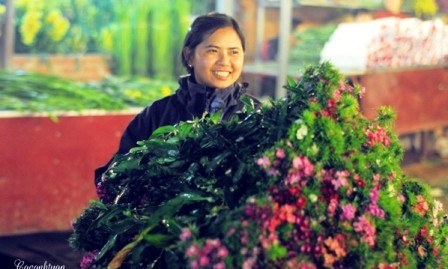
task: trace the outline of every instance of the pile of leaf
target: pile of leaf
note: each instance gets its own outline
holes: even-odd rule
[[[291,48],[290,53],[290,63],[300,63],[300,67],[303,68],[309,65],[317,65],[321,62],[321,58],[320,54],[326,43],[330,38],[337,26],[336,24],[326,24],[325,26],[317,27],[312,27],[299,32],[300,31],[295,32],[294,35],[297,40]]]
[[[148,140],[142,141],[126,155],[117,155],[97,186],[100,200],[93,202],[75,222],[70,242],[74,248],[85,253],[81,268],[446,268],[448,251],[447,245],[448,226],[443,224],[441,207],[431,196],[427,186],[404,175],[399,167],[402,154],[397,138],[391,131],[394,115],[392,109],[382,108],[376,120],[369,120],[361,115],[357,99],[363,90],[359,85],[353,87],[345,83],[342,75],[327,62],[319,66],[308,67],[299,81],[288,80],[288,97],[262,106],[258,111],[247,98],[245,111],[224,122],[219,122],[219,115],[212,115],[156,130]]]
[[[25,112],[44,112],[67,111],[78,111],[90,109],[113,110],[119,110],[131,107],[143,107],[162,97],[174,92],[177,86],[176,81],[160,81],[137,78],[129,78],[109,77],[99,82],[76,82],[56,76],[43,74],[15,71],[0,70],[0,110],[5,110]]]

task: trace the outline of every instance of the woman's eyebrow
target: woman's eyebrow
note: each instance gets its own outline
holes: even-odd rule
[[[222,47],[216,45],[210,44],[211,45],[206,45],[205,48],[212,48],[221,49]],[[242,48],[236,47],[229,47],[227,48],[223,48],[226,49],[231,50],[238,49],[238,50]]]

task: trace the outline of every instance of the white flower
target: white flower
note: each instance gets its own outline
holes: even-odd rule
[[[311,202],[314,203],[316,202],[318,198],[317,195],[313,194],[311,194],[308,196]]]
[[[299,129],[298,129],[296,133],[296,137],[298,140],[302,140],[308,133],[308,129],[306,125],[302,124]]]
[[[313,144],[310,151],[311,155],[313,156],[317,155],[317,154],[319,151],[319,149],[317,145],[315,144],[317,143],[313,143]]]

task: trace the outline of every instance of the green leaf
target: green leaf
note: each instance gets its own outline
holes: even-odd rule
[[[156,247],[160,248],[164,248],[168,246],[168,245],[172,243],[172,241],[175,237],[171,235],[163,234],[145,234],[147,235],[143,235],[144,240],[148,242],[150,244]]]
[[[175,126],[169,125],[165,126],[162,126],[153,131],[150,138],[153,138],[158,137],[165,134],[173,132],[176,130]]]
[[[287,85],[290,87],[297,87],[297,83],[293,77],[289,76],[287,76]]]
[[[275,244],[272,244],[268,250],[268,258],[275,261],[286,257],[287,253],[287,249],[284,247],[274,243]]]
[[[103,247],[95,258],[96,262],[97,261],[101,260],[106,253],[114,247],[117,240],[117,235],[113,235]]]

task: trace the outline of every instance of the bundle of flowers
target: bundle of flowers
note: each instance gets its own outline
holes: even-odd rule
[[[408,178],[400,169],[402,150],[392,130],[394,111],[386,106],[380,110],[377,118],[371,121],[363,116],[357,102],[364,88],[346,84],[342,75],[327,62],[319,66],[307,68],[298,81],[288,80],[288,97],[263,106],[257,111],[247,99],[245,111],[224,122],[219,122],[219,115],[212,115],[196,120],[158,129],[147,141],[143,141],[127,155],[116,156],[114,163],[103,176],[97,187],[101,201],[94,201],[74,223],[74,232],[71,238],[71,245],[86,254],[81,264],[82,268],[369,268],[446,268],[448,264],[448,227],[445,223],[441,204],[433,199],[427,186],[416,179]]]

